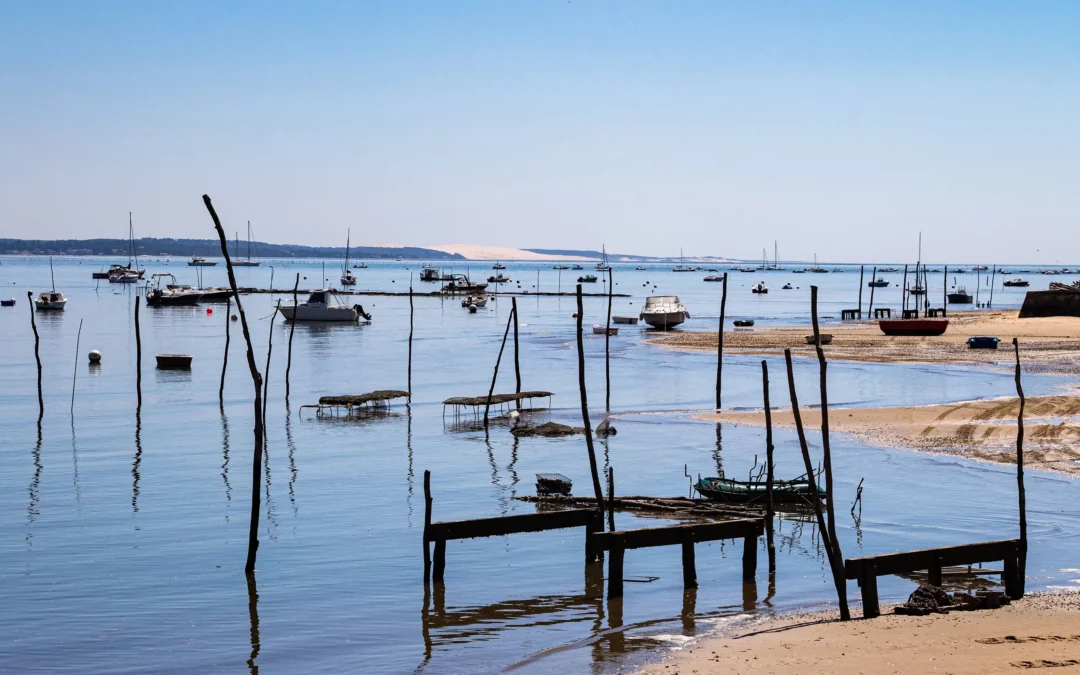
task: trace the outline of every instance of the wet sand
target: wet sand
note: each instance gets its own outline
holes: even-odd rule
[[[833,335],[832,344],[825,347],[827,357],[832,360],[896,363],[906,362],[998,364],[1008,365],[1013,361],[1012,338],[1019,338],[1022,365],[1026,372],[1080,374],[1080,317],[1059,317],[1019,319],[1015,310],[950,311],[948,329],[943,336],[885,336],[875,322],[863,321],[822,327],[822,332]],[[727,330],[723,345],[725,354],[777,354],[790,347],[794,355],[813,356],[813,348],[806,343],[805,337],[813,333],[808,319],[806,325]],[[667,348],[716,352],[718,334],[714,331],[695,332],[680,331],[656,336],[650,342]],[[965,342],[971,336],[993,336],[1001,339],[1000,350],[969,350]]]
[[[700,674],[833,673],[837,675],[900,673],[949,673],[958,674],[1015,673],[1030,669],[1065,668],[1064,672],[1080,672],[1080,593],[1033,594],[1002,609],[915,617],[886,614],[871,620],[836,621],[836,612],[784,617],[753,623],[727,636],[702,639],[665,662],[648,666],[642,671],[651,675],[681,675]]]
[[[1015,465],[1016,422],[1019,405],[1018,397],[926,406],[867,408],[830,408],[830,432],[854,435],[870,445],[913,449],[925,452],[956,455],[974,459]],[[1080,475],[1080,413],[1080,397],[1063,394],[1028,398],[1025,410],[1025,466]],[[737,424],[764,426],[763,410],[699,415],[699,419]],[[772,417],[775,427],[794,427],[794,418],[789,408],[774,410]],[[803,424],[807,429],[820,430],[820,409],[802,409]]]

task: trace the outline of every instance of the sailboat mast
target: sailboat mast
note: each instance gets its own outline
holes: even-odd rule
[[[774,269],[779,269],[778,264],[778,247],[777,242],[778,241],[774,240]]]
[[[132,212],[129,211],[129,257],[127,263],[128,270],[132,268],[133,237],[133,233]]]
[[[349,257],[349,252],[351,240],[351,227],[347,234],[347,244],[345,260],[343,271],[347,271],[348,267]]]
[[[52,290],[55,294],[55,279],[53,267],[53,261],[51,256],[50,258],[50,272],[52,283]]]
[[[250,219],[247,222],[247,236],[248,240],[247,253],[247,258],[250,262],[252,260],[251,251],[251,232]]]

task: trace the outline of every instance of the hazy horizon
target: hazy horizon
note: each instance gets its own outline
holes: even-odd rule
[[[894,5],[851,3],[565,3],[163,3],[104,2],[0,5],[0,129],[0,238],[49,239],[126,236],[128,211],[133,211],[137,237],[213,238],[201,194],[210,194],[230,236],[251,221],[257,240],[340,247],[351,227],[353,244],[431,247],[453,243],[548,249],[598,249],[651,256],[707,255],[756,260],[778,240],[781,260],[915,260],[919,230],[927,261],[1069,263],[1076,244],[1080,200],[1072,183],[1080,171],[1080,47],[1080,5],[1042,2],[1007,5],[914,2]]]

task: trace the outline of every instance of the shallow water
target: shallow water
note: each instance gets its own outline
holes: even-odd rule
[[[533,511],[511,497],[534,493],[533,473],[556,470],[573,478],[578,495],[591,492],[587,457],[582,439],[514,439],[502,425],[483,432],[459,432],[440,402],[449,396],[486,394],[510,304],[505,297],[474,316],[449,299],[416,297],[412,406],[394,405],[389,417],[349,422],[318,419],[298,407],[323,395],[406,387],[408,298],[379,296],[356,299],[375,315],[370,326],[296,326],[292,355],[290,411],[285,408],[283,380],[290,329],[279,317],[274,323],[257,586],[250,594],[243,573],[252,482],[252,391],[239,324],[233,323],[223,415],[217,400],[226,317],[223,304],[187,309],[141,309],[143,406],[136,414],[133,288],[89,279],[102,261],[56,260],[57,286],[71,301],[63,314],[38,313],[46,413],[38,432],[33,345],[24,290],[48,287],[48,261],[4,258],[0,277],[19,304],[0,312],[4,352],[0,370],[0,587],[0,663],[14,672],[314,672],[493,672],[614,671],[740,613],[777,611],[835,601],[813,526],[782,521],[775,591],[768,588],[762,548],[756,586],[741,583],[741,543],[698,546],[699,589],[684,594],[678,550],[646,549],[627,554],[627,577],[659,577],[651,583],[628,583],[622,601],[603,601],[602,569],[584,567],[582,535],[572,530],[449,543],[445,584],[426,596],[422,582],[423,471],[431,470],[436,521]],[[765,450],[762,430],[695,421],[692,412],[712,406],[716,361],[708,354],[674,352],[645,344],[642,327],[625,325],[611,342],[612,408],[619,434],[598,446],[601,464],[613,467],[618,494],[686,494],[689,473],[745,475]],[[838,435],[833,440],[841,543],[847,556],[1007,537],[1016,534],[1015,471],[965,460],[869,447]],[[924,404],[1013,394],[1011,374],[986,369],[835,362],[828,369],[832,405]],[[553,391],[551,420],[580,421],[572,298],[519,298],[523,387]],[[1029,471],[1030,589],[1076,584],[1076,480]],[[856,273],[795,276],[799,290],[754,297],[733,278],[727,314],[787,323],[806,319],[810,280],[820,284],[824,317],[855,305]],[[636,313],[647,278],[659,293],[678,293],[694,315],[687,329],[712,327],[718,312],[719,285],[700,282],[701,275],[617,270],[618,291],[634,289],[635,298],[615,299],[615,313]],[[724,406],[751,408],[761,406],[760,358],[725,358]],[[321,263],[272,262],[237,272],[239,284],[269,286],[287,287],[298,271],[312,287],[323,274]],[[264,369],[274,295],[243,296],[260,370]],[[585,345],[592,421],[602,418],[604,395],[603,339],[588,334]],[[406,290],[411,272],[401,263],[378,263],[357,272],[363,289]],[[777,472],[784,477],[803,473],[794,431],[776,430]],[[817,365],[802,359],[795,366],[802,404],[817,403]],[[191,372],[156,371],[153,353],[194,354]],[[774,405],[788,402],[782,360],[769,359]],[[1051,393],[1069,380],[1054,376],[1025,376],[1027,394]],[[905,597],[913,583],[896,577],[881,579],[882,601]],[[146,265],[194,283],[194,271],[175,260]],[[585,299],[586,324],[602,322],[606,299]],[[846,512],[863,477],[864,503],[859,527]],[[496,391],[513,391],[512,357],[509,346]],[[996,289],[995,307],[1018,306],[1024,291]],[[508,275],[535,281],[535,265],[509,265]],[[647,526],[659,521],[619,514],[619,528]],[[558,273],[542,270],[540,290],[558,289]],[[94,347],[105,355],[101,367],[89,368],[84,354]],[[224,269],[204,269],[207,285],[224,284]],[[777,289],[786,276],[772,272],[765,279]],[[897,308],[899,292],[888,288],[884,298]],[[80,319],[84,320],[78,357],[74,352]]]

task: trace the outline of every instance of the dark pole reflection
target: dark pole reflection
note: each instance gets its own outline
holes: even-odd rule
[[[414,472],[413,459],[412,436],[412,425],[411,404],[407,398],[406,407],[406,437],[407,459],[407,504],[409,523],[411,528],[411,518],[413,513],[412,500],[414,489]]]
[[[276,510],[271,494],[271,474],[269,444],[268,439],[264,434],[264,463],[265,485],[265,493],[267,524],[267,535],[271,540],[275,540],[277,527]]]
[[[693,635],[695,632],[695,619],[696,613],[697,591],[696,587],[684,588],[681,616],[683,630],[686,635]]]
[[[137,501],[140,493],[139,488],[139,482],[140,478],[139,469],[143,451],[141,443],[141,406],[137,406],[136,413],[135,444],[136,449],[133,461],[132,469],[133,483],[132,500],[133,512],[138,512],[138,506]]]
[[[507,469],[511,476],[511,497],[516,496],[516,487],[520,481],[515,466],[518,460],[519,443],[520,441],[516,434],[513,438],[511,452],[511,460],[508,465]]]
[[[227,502],[231,502],[231,486],[228,476],[230,457],[229,458],[230,446],[230,433],[228,419],[222,405],[221,412],[221,418],[223,445],[223,452],[222,477],[225,488],[225,492]],[[228,511],[226,511],[226,522],[229,518]]]
[[[291,412],[288,402],[286,401],[285,431],[290,475],[288,486],[289,496],[290,501],[294,514],[294,518],[298,513],[295,498],[295,484],[298,474],[295,461],[295,453],[296,447],[292,436],[291,421]]]
[[[756,608],[757,600],[757,585],[756,580],[752,580],[743,582],[743,610],[752,611]]]
[[[723,478],[724,474],[722,454],[722,424],[717,421],[715,432],[716,437],[715,448],[713,452],[713,456],[717,472],[717,476]]]
[[[72,414],[71,423],[72,437],[71,435],[73,467],[73,483],[79,512],[81,513],[81,492],[79,482],[78,460],[76,444],[76,435],[73,415]]]
[[[249,574],[246,576],[247,582],[248,605],[250,628],[250,644],[251,648],[250,655],[246,663],[251,674],[255,675],[260,671],[256,661],[261,648],[260,637],[258,607],[258,595],[256,581],[254,574]]]
[[[39,515],[38,505],[39,501],[39,494],[40,478],[43,467],[41,460],[41,449],[43,440],[42,427],[42,417],[39,415],[37,422],[37,439],[32,454],[34,470],[29,486],[28,524],[34,523]],[[29,548],[32,543],[32,534],[28,529],[26,537],[26,541]]]

